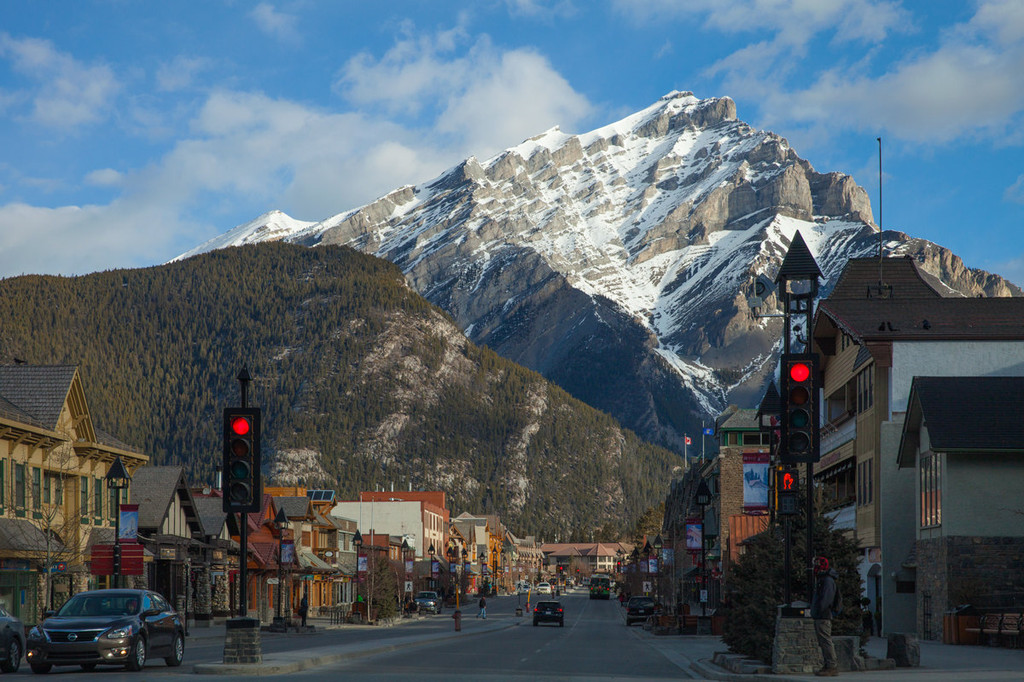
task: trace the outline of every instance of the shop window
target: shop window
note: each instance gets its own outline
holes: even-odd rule
[[[868,458],[858,464],[858,473],[857,477],[858,493],[858,504],[861,506],[872,504],[873,500],[873,458]]]
[[[857,378],[857,412],[861,413],[867,410],[873,406],[873,387],[874,366],[872,365],[858,373]]]

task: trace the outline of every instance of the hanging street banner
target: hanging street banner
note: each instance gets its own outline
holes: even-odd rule
[[[295,557],[294,540],[286,540],[281,542],[280,553],[280,557],[282,565],[286,564],[290,564],[294,562]]]
[[[686,520],[686,548],[689,550],[702,550],[702,526],[701,519],[692,519]]]
[[[743,512],[756,514],[766,513],[768,509],[769,493],[769,453],[744,453],[742,457],[743,467]]]
[[[357,571],[361,573],[365,573],[368,569],[368,558],[366,554],[359,554],[357,560]]]
[[[137,542],[137,537],[139,509],[139,505],[135,504],[121,504],[119,508],[119,517],[118,542]]]

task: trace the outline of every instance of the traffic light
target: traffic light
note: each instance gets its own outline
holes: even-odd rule
[[[791,515],[799,513],[799,503],[798,499],[799,491],[799,476],[797,470],[790,468],[784,468],[776,470],[776,482],[777,512],[781,515]]]
[[[817,355],[812,353],[797,354],[791,353],[782,355],[781,366],[782,401],[783,405],[781,424],[780,461],[785,464],[817,462],[819,458],[820,440],[818,421],[818,364]]]
[[[241,408],[233,407],[224,409],[223,492],[223,511],[227,513],[241,512],[247,513],[260,511],[262,499],[262,485],[260,467],[260,440],[261,414],[259,408]]]

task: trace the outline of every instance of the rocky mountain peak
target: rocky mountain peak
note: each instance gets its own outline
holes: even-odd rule
[[[778,134],[757,130],[738,119],[734,101],[727,97],[700,99],[689,92],[672,92],[635,114],[587,133],[568,134],[555,127],[481,162],[472,157],[427,183],[397,190],[364,207],[338,215],[287,237],[305,245],[346,244],[397,263],[417,291],[448,311],[471,339],[546,375],[583,400],[610,413],[652,441],[680,448],[683,433],[693,433],[731,402],[755,405],[766,378],[774,371],[779,328],[772,320],[752,319],[745,300],[758,273],[774,273],[797,229],[802,233],[827,279],[836,277],[847,259],[876,250],[877,236],[868,195],[850,176],[837,172],[819,173]],[[978,283],[975,272],[957,270],[953,260],[903,236],[888,243],[890,253],[909,248],[959,281],[953,287],[1001,290],[997,282]]]

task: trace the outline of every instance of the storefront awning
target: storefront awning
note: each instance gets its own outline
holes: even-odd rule
[[[301,568],[319,571],[335,571],[334,567],[319,558],[309,550],[300,548],[297,554],[298,564]]]
[[[49,538],[49,547],[47,541],[47,535],[33,523],[25,519],[1,518],[0,523],[0,548],[24,558],[26,553],[33,555],[38,554],[45,555],[48,551],[51,557],[66,551],[64,544],[52,533]]]

